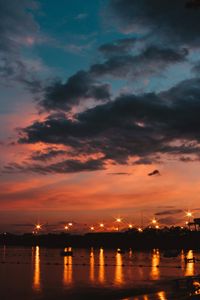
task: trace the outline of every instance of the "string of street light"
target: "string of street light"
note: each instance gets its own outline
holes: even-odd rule
[[[103,222],[101,222],[95,225],[88,226],[86,230],[86,231],[97,232],[101,232],[108,231],[117,231],[132,230],[136,230],[139,232],[143,232],[144,229],[143,226],[137,226],[131,223],[127,223],[125,220],[120,217],[117,217],[114,222],[114,226],[108,228],[107,224]],[[149,224],[145,227],[148,228],[156,229],[158,230],[162,228],[158,221],[154,216],[149,222]],[[45,224],[40,224],[39,221],[36,225],[35,223],[34,229],[32,233],[36,234],[43,231],[45,228]],[[64,225],[63,230],[67,232],[68,231],[73,231],[76,227],[76,223],[70,222],[69,222]],[[186,219],[185,224],[187,226],[191,223],[191,219],[193,216],[193,212],[189,211],[186,211],[185,214]],[[181,226],[182,229],[185,226]],[[60,230],[62,230],[61,227]]]

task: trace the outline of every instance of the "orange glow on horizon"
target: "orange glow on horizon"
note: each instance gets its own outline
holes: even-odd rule
[[[191,180],[185,177],[185,167],[176,163],[178,167],[173,169],[168,165],[164,176],[159,179],[159,185],[157,180],[150,180],[146,176],[147,166],[135,166],[134,176],[115,176],[107,175],[108,170],[93,173],[81,174],[52,174],[49,176],[20,174],[13,176],[8,180],[0,182],[0,199],[5,199],[1,203],[2,216],[4,211],[8,212],[6,220],[4,223],[8,224],[8,231],[12,231],[11,225],[15,219],[17,223],[21,223],[26,222],[28,214],[31,220],[35,220],[40,212],[40,216],[44,219],[54,224],[66,219],[65,211],[71,211],[70,219],[78,223],[86,223],[89,231],[90,224],[95,224],[96,231],[103,230],[104,227],[99,226],[97,219],[102,219],[106,227],[114,229],[119,224],[122,228],[122,223],[118,222],[114,225],[112,220],[113,216],[113,209],[117,210],[122,213],[126,220],[134,219],[134,224],[140,224],[140,206],[148,208],[148,213],[145,212],[144,227],[156,212],[155,206],[161,205],[160,200],[162,197],[164,203],[171,205],[175,203],[177,209],[190,206],[195,208],[200,190],[199,182],[189,167],[189,174],[193,176]],[[115,166],[109,165],[109,172],[120,170]],[[180,223],[181,227],[187,221],[189,221],[189,216],[182,219]],[[124,165],[124,171],[131,172],[131,167]],[[188,194],[193,199],[188,206]],[[128,222],[123,227],[132,228]],[[194,166],[197,173],[200,168]],[[80,213],[84,210],[84,214]],[[59,224],[58,229],[61,229]],[[155,193],[155,187],[157,192]]]

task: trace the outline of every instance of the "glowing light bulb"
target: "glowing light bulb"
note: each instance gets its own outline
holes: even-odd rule
[[[186,214],[187,217],[192,217],[192,212],[188,211]]]
[[[104,226],[104,224],[102,223],[100,223],[100,227],[103,228]]]
[[[133,225],[131,224],[130,223],[128,227],[131,229],[133,228]]]
[[[119,223],[123,220],[121,218],[117,218],[116,221],[117,222]]]
[[[63,228],[66,230],[70,229],[69,228],[67,225]]]
[[[90,228],[91,231],[94,231],[94,227],[92,225]]]
[[[35,226],[37,230],[40,230],[41,229],[41,225],[39,224],[38,224]]]
[[[156,224],[157,222],[158,221],[154,218],[152,221],[153,224]]]
[[[70,227],[73,226],[73,223],[69,222],[68,224]]]

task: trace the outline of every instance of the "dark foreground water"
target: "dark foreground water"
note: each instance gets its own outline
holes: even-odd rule
[[[184,256],[200,258],[200,253],[193,253],[191,250],[185,253],[181,252],[177,258],[164,258],[162,253],[157,250],[150,252],[136,252],[132,250],[123,254],[119,254],[116,250],[92,249],[73,249],[73,257],[61,257],[59,249],[45,249],[37,246],[32,248],[12,247],[4,247],[0,248],[0,299],[5,300],[49,300],[100,299],[149,300],[153,299],[160,300],[171,300],[176,299],[176,296],[169,296],[165,283],[174,278],[193,275],[200,274],[200,262],[184,264]],[[133,296],[138,294],[143,294],[143,296]],[[154,295],[147,295],[155,291]]]

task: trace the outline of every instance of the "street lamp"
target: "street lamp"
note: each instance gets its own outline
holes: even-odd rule
[[[35,226],[36,230],[41,230],[42,226],[40,224],[36,224]]]
[[[192,212],[188,211],[187,213],[186,211],[186,216],[190,218],[191,216],[192,218]]]
[[[121,223],[122,221],[122,219],[121,218],[117,218],[116,221],[116,222]]]
[[[154,219],[152,219],[152,224],[155,224],[153,225],[157,224],[157,221],[154,217]]]
[[[193,213],[190,211],[188,211],[186,212],[186,216],[188,219],[188,225],[191,221],[191,217],[193,216]]]
[[[120,222],[121,224],[122,220],[119,216],[119,218],[116,218],[116,222],[118,223],[117,230],[118,232],[120,228]]]

